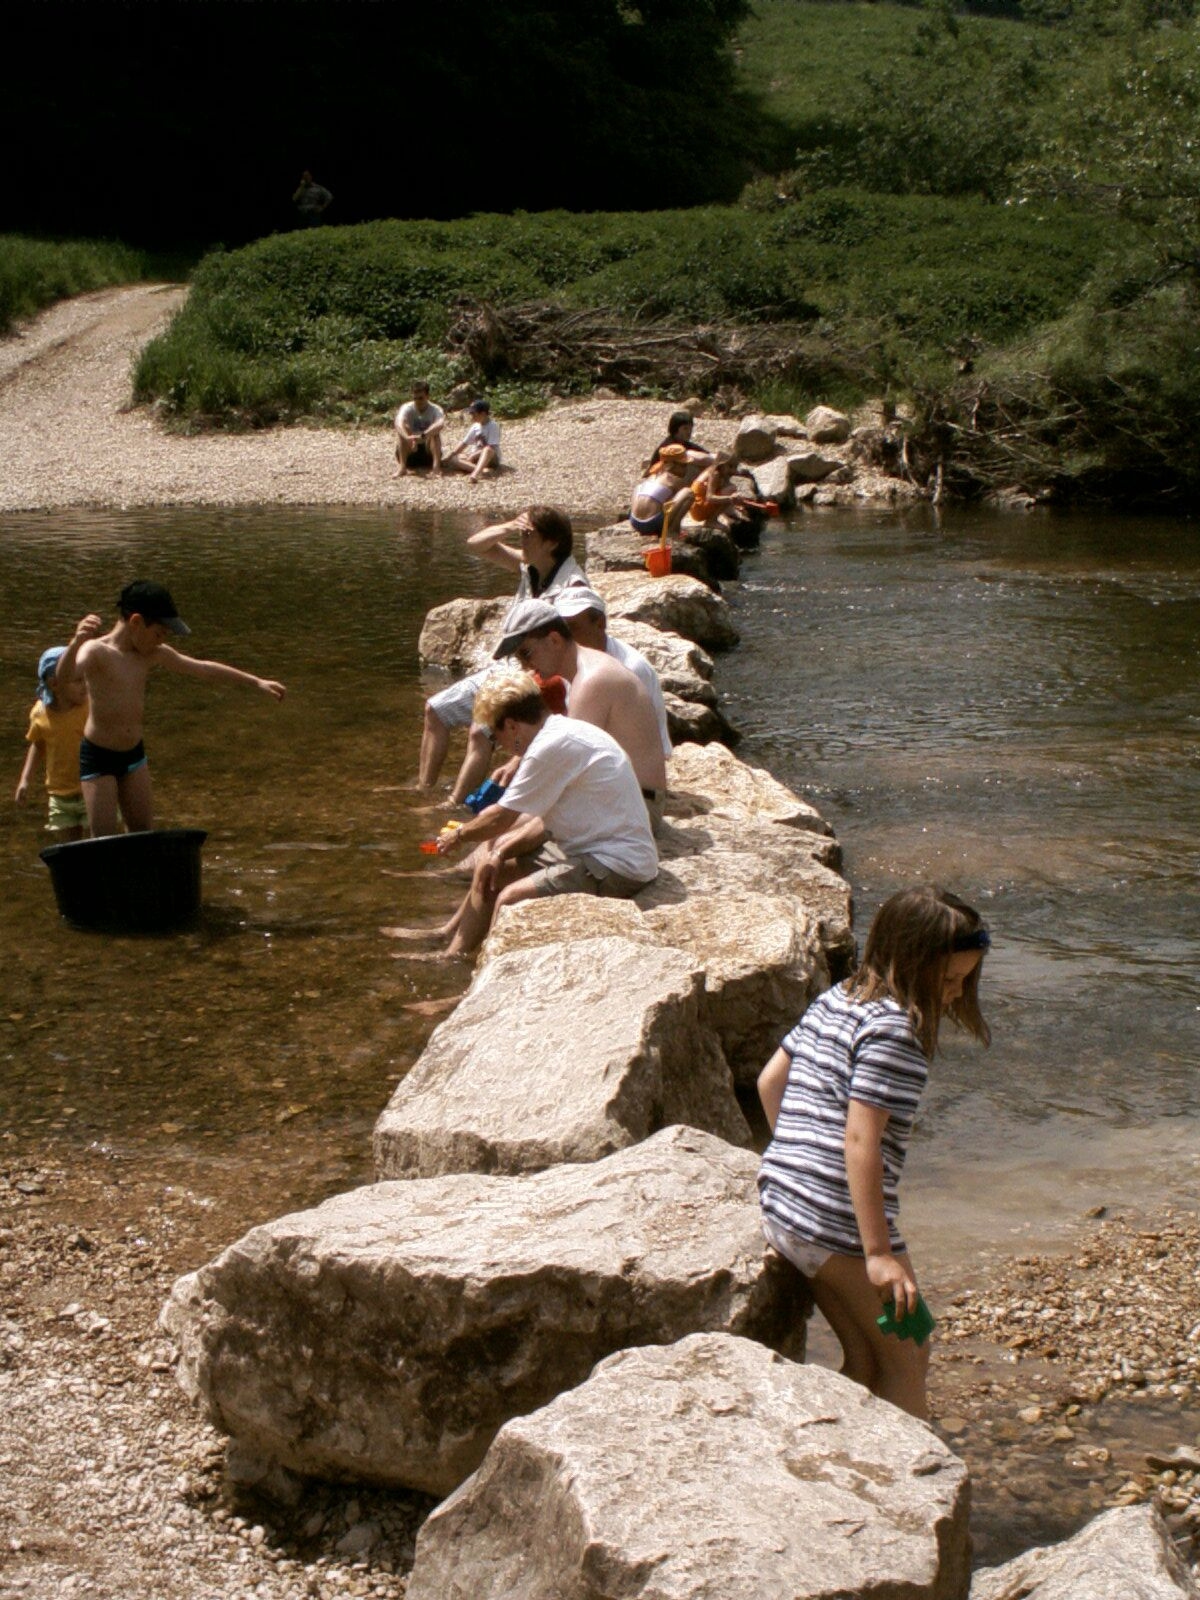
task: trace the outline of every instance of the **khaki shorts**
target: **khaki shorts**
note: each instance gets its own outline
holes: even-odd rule
[[[587,858],[569,858],[555,842],[549,840],[534,853],[524,859],[533,870],[529,877],[538,898],[578,892],[602,897],[629,898],[645,887],[650,880],[635,880],[610,870]]]
[[[641,791],[651,825],[652,833],[656,838],[660,835],[664,819],[664,811],[667,792],[665,788],[651,790],[643,787]]]
[[[78,827],[87,828],[87,815],[86,806],[82,793],[74,795],[49,795],[49,801],[47,827],[47,831],[64,831]]]

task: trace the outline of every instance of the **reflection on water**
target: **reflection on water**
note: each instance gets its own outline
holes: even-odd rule
[[[367,513],[187,512],[7,518],[0,598],[6,625],[0,676],[14,788],[38,654],[92,608],[109,615],[119,587],[138,574],[166,580],[193,632],[187,648],[285,681],[290,694],[281,706],[249,691],[209,687],[160,673],[148,687],[147,736],[160,823],[205,826],[204,914],[196,930],[168,939],[121,939],[75,932],[56,919],[47,872],[40,862],[44,800],[20,814],[6,804],[0,836],[8,887],[3,952],[7,978],[0,1047],[7,1124],[76,1148],[92,1145],[202,1194],[226,1188],[230,1238],[253,1221],[369,1177],[369,1131],[393,1084],[418,1055],[435,1019],[407,1009],[462,987],[462,973],[400,959],[376,931],[380,923],[441,913],[453,891],[430,876],[397,879],[387,873],[421,866],[416,843],[430,828],[402,787],[415,771],[423,695],[416,662],[417,636],[427,608],[458,593],[490,593],[504,577],[461,554],[476,519]]]
[[[427,608],[455,594],[502,589],[504,576],[462,557],[462,540],[477,518],[356,511],[237,510],[6,518],[0,592],[6,624],[0,675],[14,784],[38,654],[136,574],[166,579],[194,631],[189,647],[287,682],[286,702],[163,676],[150,685],[147,734],[161,822],[206,827],[204,919],[195,931],[163,941],[81,935],[58,923],[41,862],[40,806],[3,812],[6,995],[0,1046],[8,1123],[81,1149],[95,1142],[201,1192],[236,1172],[229,1231],[367,1176],[369,1126],[435,1024],[428,1004],[461,988],[463,972],[396,957],[379,924],[441,915],[455,887],[419,869],[417,842],[432,826],[403,787],[415,768],[422,695],[415,644]],[[1156,1161],[1179,1177],[1179,1140],[1143,1132],[1196,1113],[1194,845],[1200,829],[1197,544],[1183,525],[957,516],[942,522],[844,514],[773,531],[733,595],[745,641],[718,673],[746,753],[813,797],[842,838],[861,925],[894,886],[936,876],[980,900],[998,935],[986,982],[996,1044],[987,1054],[954,1042],[933,1075],[908,1190],[914,1205],[937,1212],[983,1164],[1003,1208],[1026,1193],[1021,1168],[1154,1175]],[[1029,1205],[1054,1220],[1053,1184],[1029,1185]]]
[[[1108,1199],[1157,1197],[1147,1183],[1196,1179],[1195,1163],[1179,1163],[1197,1115],[1196,840],[1200,833],[1200,587],[1200,542],[1183,523],[949,515],[937,526],[927,512],[899,524],[884,516],[810,517],[771,537],[742,588],[743,646],[721,669],[732,719],[750,735],[740,752],[803,790],[828,817],[843,843],[861,933],[879,902],[901,885],[933,877],[979,902],[997,935],[985,984],[995,1043],[987,1054],[953,1043],[932,1074],[907,1187],[914,1207],[954,1218],[983,1165],[990,1198],[1043,1230],[1079,1217],[1074,1198],[1041,1181],[1025,1186],[1031,1162],[1066,1177],[1086,1170]],[[1178,1134],[1163,1119],[1188,1119]]]

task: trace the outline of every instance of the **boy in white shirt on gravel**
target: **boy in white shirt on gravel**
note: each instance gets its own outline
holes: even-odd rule
[[[472,423],[462,441],[443,460],[444,468],[469,474],[472,482],[477,482],[485,471],[498,471],[500,464],[500,425],[491,418],[489,401],[477,397],[469,407]]]

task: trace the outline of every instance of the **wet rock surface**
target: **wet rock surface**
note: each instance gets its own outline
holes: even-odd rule
[[[244,1451],[300,1474],[392,1484],[444,1495],[477,1466],[498,1426],[582,1381],[598,1359],[624,1346],[674,1340],[694,1330],[727,1330],[793,1349],[799,1335],[799,1279],[762,1244],[756,1197],[757,1157],[692,1129],[672,1128],[602,1162],[560,1167],[522,1178],[453,1177],[375,1184],[254,1229],[212,1263],[176,1283],[162,1320],[180,1346],[179,1381]]]
[[[566,1162],[594,1161],[673,1123],[689,1123],[743,1145],[750,1133],[734,1098],[728,1066],[700,1011],[704,977],[689,956],[608,936],[510,952],[485,965],[451,1018],[436,1029],[426,1049],[379,1118],[373,1143],[379,1178],[428,1177],[441,1172],[523,1172]]]
[[[831,829],[817,810],[764,770],[745,763],[723,749],[683,748],[674,754],[670,769],[670,798],[667,812],[673,819],[710,815],[741,820],[751,818],[805,829],[832,839]],[[827,854],[824,858],[827,865],[839,864]]]
[[[867,1594],[882,1600],[959,1600],[966,1587],[969,1559],[966,1469],[921,1425],[832,1372],[791,1363],[744,1339],[702,1334],[673,1345],[621,1352],[599,1365],[588,1381],[540,1411],[513,1421],[497,1436],[477,1475],[425,1522],[409,1586],[410,1600],[589,1600],[598,1595],[665,1600],[835,1600]]]
[[[602,573],[595,585],[605,600],[611,626],[621,619],[646,623],[653,627],[678,634],[709,649],[727,649],[737,644],[738,635],[728,603],[694,578],[673,574],[657,579],[633,572]]]

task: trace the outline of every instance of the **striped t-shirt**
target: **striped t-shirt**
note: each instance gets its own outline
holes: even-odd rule
[[[802,1239],[839,1254],[864,1255],[846,1174],[844,1144],[849,1101],[853,1098],[889,1112],[881,1141],[884,1211],[894,1252],[905,1250],[895,1223],[898,1210],[897,1186],[912,1125],[929,1068],[903,1008],[889,998],[865,1002],[850,998],[841,984],[817,998],[782,1044],[792,1060],[774,1135],[764,1155],[758,1178],[762,1208],[772,1219]]]

